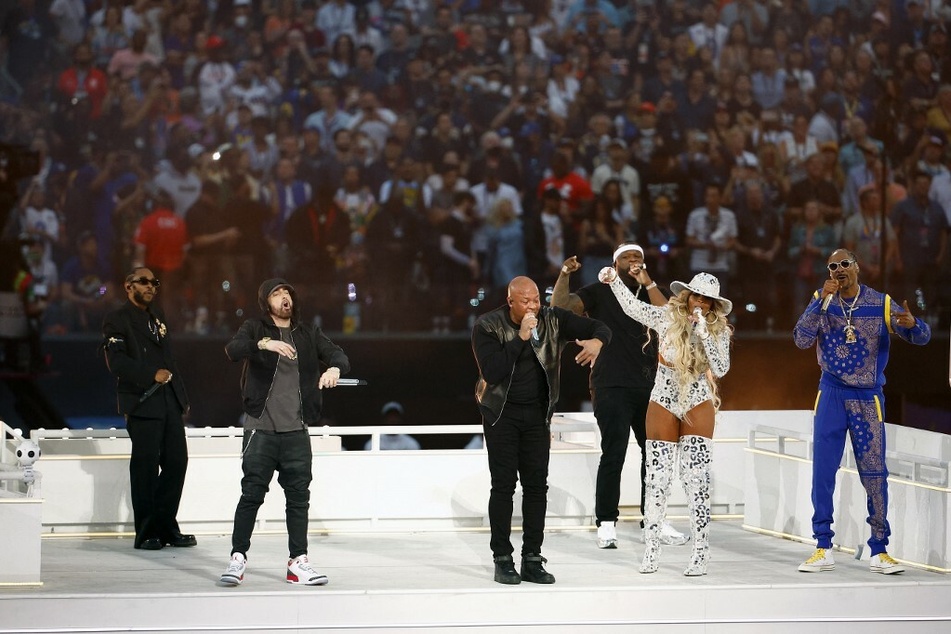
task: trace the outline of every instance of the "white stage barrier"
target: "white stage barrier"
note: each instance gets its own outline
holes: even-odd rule
[[[489,475],[484,450],[340,451],[342,435],[371,435],[377,448],[380,433],[473,435],[481,432],[481,426],[318,427],[310,430],[315,454],[311,509],[311,530],[451,528],[488,526]],[[32,433],[43,449],[44,495],[47,501],[42,518],[47,533],[128,533],[133,530],[128,475],[129,438],[124,430],[52,431],[42,430]],[[178,522],[189,532],[229,531],[240,490],[241,468],[240,461],[241,429],[188,429],[189,466]],[[552,426],[553,441],[549,482],[549,525],[591,525],[594,508],[594,487],[599,456],[597,428],[591,413],[556,414]],[[747,429],[734,426],[726,415],[717,430],[714,512],[736,514],[742,512],[743,476],[742,461]],[[639,516],[639,450],[632,437],[622,485],[622,512]],[[258,515],[259,529],[283,530],[284,502],[276,478]],[[686,505],[681,489],[675,486],[670,512],[675,515]],[[521,503],[516,492],[516,517]]]
[[[380,433],[439,434],[478,434],[481,426],[319,427],[310,430],[315,454],[310,526],[312,531],[421,530],[485,529],[490,477],[484,450],[340,451],[340,435],[371,435],[377,448]],[[811,411],[732,411],[720,413],[714,439],[712,503],[715,516],[742,516],[749,529],[810,541]],[[44,473],[42,529],[47,534],[132,534],[128,468],[129,441],[125,431],[39,431],[32,434],[44,451],[37,468]],[[941,434],[888,426],[892,551],[900,558],[949,571],[948,516],[948,464],[951,457],[951,438]],[[240,429],[188,429],[190,462],[178,521],[186,532],[229,533],[240,490]],[[549,526],[589,526],[593,523],[595,476],[600,455],[597,428],[590,412],[555,415],[549,483]],[[867,539],[865,497],[854,470],[842,469],[835,499],[837,544],[851,548]],[[639,519],[639,451],[632,436],[622,482],[622,519]],[[276,478],[258,516],[258,530],[284,531],[284,501]],[[674,482],[669,514],[683,517],[686,502],[680,485]],[[521,504],[516,492],[516,516]],[[853,464],[848,453],[843,464]]]

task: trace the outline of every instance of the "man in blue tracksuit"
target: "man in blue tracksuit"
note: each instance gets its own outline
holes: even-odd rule
[[[885,462],[884,398],[882,389],[885,382],[884,371],[888,358],[891,333],[915,345],[926,345],[931,335],[929,326],[912,315],[906,301],[901,308],[887,295],[860,284],[858,280],[859,268],[855,255],[843,248],[831,253],[827,265],[831,275],[798,320],[794,333],[796,346],[805,349],[817,344],[817,356],[822,371],[814,418],[813,476],[812,498],[814,509],[813,530],[817,545],[816,552],[798,568],[803,572],[834,570],[832,547],[833,496],[836,474],[844,450],[845,434],[849,432],[860,478],[868,497],[868,522],[872,531],[868,543],[871,554],[870,570],[877,573],[894,574],[905,571],[886,551],[890,531],[887,519],[887,470]]]

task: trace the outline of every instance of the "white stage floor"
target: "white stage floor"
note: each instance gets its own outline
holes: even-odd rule
[[[809,545],[746,532],[737,521],[718,521],[713,524],[711,570],[705,578],[682,577],[691,546],[665,548],[659,573],[641,576],[636,569],[643,548],[636,523],[621,523],[618,550],[597,550],[592,529],[556,530],[546,535],[544,553],[558,582],[552,587],[527,584],[511,587],[493,583],[487,532],[347,533],[310,535],[310,558],[331,580],[326,587],[301,587],[284,584],[285,535],[255,534],[244,584],[236,588],[218,587],[216,581],[228,561],[230,537],[200,534],[197,548],[135,551],[128,539],[44,539],[42,546],[42,587],[0,587],[0,632],[264,632],[449,631],[464,628],[468,632],[492,631],[586,632],[596,629],[620,632],[649,632],[662,625],[665,632],[951,632],[951,577],[916,569],[890,578],[868,572],[868,563],[838,552],[836,571],[813,574],[798,573],[796,567],[812,552]]]

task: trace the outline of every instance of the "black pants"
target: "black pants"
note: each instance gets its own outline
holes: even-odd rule
[[[132,444],[130,467],[131,494],[136,534],[134,545],[138,546],[144,541],[151,538],[166,540],[180,532],[176,518],[181,498],[188,461],[187,446],[180,408],[172,390],[163,388],[153,398],[164,398],[166,415],[162,418],[143,418],[132,414],[126,417],[126,425]]]
[[[521,479],[522,493],[523,537],[522,554],[539,554],[542,546],[547,505],[547,481],[550,445],[550,430],[544,406],[521,406],[506,404],[502,416],[494,425],[483,424],[491,479],[489,510],[491,534],[490,546],[494,556],[511,555],[514,551],[510,538],[513,512],[513,498],[517,480]]]
[[[600,430],[602,454],[597,473],[595,511],[597,526],[604,522],[616,522],[619,516],[620,482],[631,431],[632,429],[641,452],[640,478],[641,482],[640,511],[644,512],[646,464],[645,446],[646,442],[646,413],[650,398],[650,388],[600,388],[592,391],[594,413]]]
[[[245,430],[242,447],[243,454],[242,467],[244,475],[241,482],[242,493],[236,509],[232,539],[232,554],[238,552],[247,555],[258,510],[263,502],[274,473],[278,472],[278,481],[285,493],[285,512],[289,555],[292,559],[307,553],[308,545],[307,539],[310,486],[312,478],[312,452],[308,433],[304,430],[281,433],[258,430]]]

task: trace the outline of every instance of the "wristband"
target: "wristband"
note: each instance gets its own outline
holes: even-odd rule
[[[656,282],[652,282],[651,284],[645,287],[645,289],[649,291],[650,290],[657,287],[657,286]]]
[[[561,272],[565,274],[570,274],[570,272],[566,266],[564,266],[561,268]]]
[[[267,343],[272,339],[269,337],[265,337],[263,338],[257,342],[257,346],[259,350],[266,350],[266,347]]]

